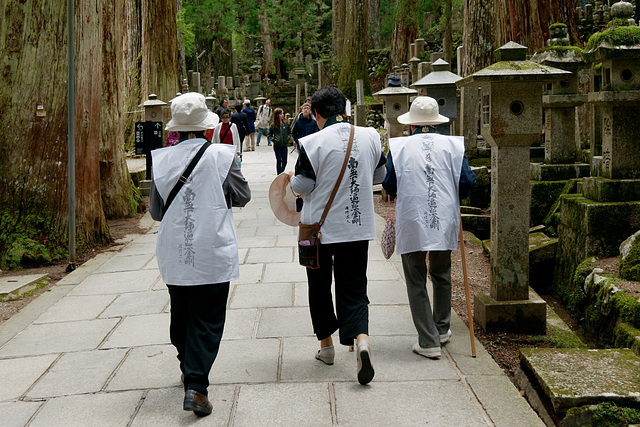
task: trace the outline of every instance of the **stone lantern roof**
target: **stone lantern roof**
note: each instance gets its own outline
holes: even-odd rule
[[[144,107],[163,106],[168,105],[167,103],[157,99],[157,95],[155,94],[151,94],[147,97],[149,98],[137,107]]]
[[[480,85],[484,82],[509,81],[553,81],[571,73],[567,71],[552,67],[536,63],[526,60],[527,48],[514,42],[509,42],[495,51],[497,62],[473,74],[462,79],[457,82],[458,87],[470,85]]]
[[[373,94],[374,97],[378,98],[382,96],[397,95],[412,95],[417,94],[417,90],[408,88],[401,86],[397,87],[387,87]]]
[[[442,59],[439,59],[432,64],[433,71],[421,79],[411,85],[411,87],[419,88],[437,85],[451,85],[455,86],[457,81],[461,80],[462,77],[449,71],[449,63],[448,63]]]

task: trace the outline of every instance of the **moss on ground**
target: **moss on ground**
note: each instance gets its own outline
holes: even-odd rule
[[[631,249],[627,256],[621,261],[619,266],[620,276],[622,279],[636,281],[640,281],[640,238],[636,238],[631,247]]]

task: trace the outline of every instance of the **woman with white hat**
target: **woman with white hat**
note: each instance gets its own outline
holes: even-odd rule
[[[181,141],[176,145],[152,151],[154,175],[150,195],[150,212],[153,218],[161,221],[157,237],[157,259],[162,278],[167,285],[171,300],[170,340],[177,350],[185,391],[183,409],[201,416],[210,415],[212,408],[207,392],[209,373],[217,355],[223,332],[230,281],[239,278],[239,266],[237,242],[231,206],[245,206],[251,198],[250,189],[235,161],[236,155],[235,146],[212,144],[205,139],[203,132],[216,126],[219,117],[207,109],[204,96],[197,93],[187,93],[175,99],[171,106],[172,117],[165,130],[179,132]]]
[[[434,98],[423,96],[414,99],[409,112],[398,116],[398,122],[411,126],[411,136],[390,139],[387,160],[387,174],[382,186],[392,198],[396,198],[396,250],[401,256],[412,317],[418,334],[418,339],[412,350],[417,354],[434,360],[441,356],[441,346],[447,343],[451,337],[450,324],[451,302],[451,265],[450,252],[457,248],[460,220],[460,201],[468,196],[475,181],[475,175],[470,169],[464,154],[463,137],[439,135],[432,126],[448,122],[448,118],[439,114],[438,104]],[[433,310],[426,290],[427,274],[430,275],[433,286]],[[429,259],[428,269],[426,262],[427,255]]]

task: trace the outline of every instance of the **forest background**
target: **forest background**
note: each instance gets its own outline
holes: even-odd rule
[[[75,154],[76,243],[80,252],[112,241],[106,219],[130,217],[142,210],[142,199],[127,170],[125,146],[131,146],[134,122],[141,120],[140,105],[152,93],[165,102],[174,97],[187,70],[199,71],[203,76],[232,76],[232,49],[237,49],[239,66],[246,75],[257,58],[261,65],[260,75],[280,79],[309,54],[314,60],[329,58],[338,86],[348,93],[354,89],[356,79],[363,79],[368,90],[369,74],[367,59],[369,49],[389,49],[391,66],[409,61],[409,44],[418,37],[426,39],[428,52],[444,51],[446,61],[456,65],[455,47],[464,45],[459,74],[465,76],[493,63],[493,50],[511,40],[527,46],[531,53],[545,46],[551,23],[567,23],[572,44],[581,45],[595,28],[578,30],[574,8],[583,0],[257,0],[246,2],[223,0],[74,0]],[[0,124],[4,142],[0,146],[0,269],[45,264],[68,256],[67,16],[67,0],[24,0],[19,2],[5,0],[0,3]],[[209,78],[201,78],[208,94]]]

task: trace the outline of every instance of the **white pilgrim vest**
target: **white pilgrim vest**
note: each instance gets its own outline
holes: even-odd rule
[[[350,159],[338,190],[321,230],[322,235],[321,243],[325,244],[365,240],[374,240],[376,236],[373,201],[373,175],[381,157],[381,146],[379,134],[372,128],[356,127]],[[310,161],[316,176],[315,189],[305,198],[301,216],[301,222],[311,224],[319,221],[337,179],[345,157],[350,133],[350,125],[346,123],[337,123],[324,128],[320,131],[300,139]]]
[[[396,246],[398,255],[419,251],[440,250],[456,250],[458,242],[460,211],[458,192],[460,176],[464,153],[463,137],[457,137],[428,133],[390,139],[389,145],[397,178],[396,223]]]
[[[208,148],[175,198],[165,214],[159,228],[156,248],[158,264],[164,283],[172,285],[195,285],[227,282],[239,278],[239,266],[236,233],[231,209],[227,208],[222,185],[227,176],[236,153],[233,146],[224,144],[213,144]],[[193,139],[184,141],[177,145],[152,151],[154,182],[161,197],[165,202],[179,177],[205,141],[204,139]]]

